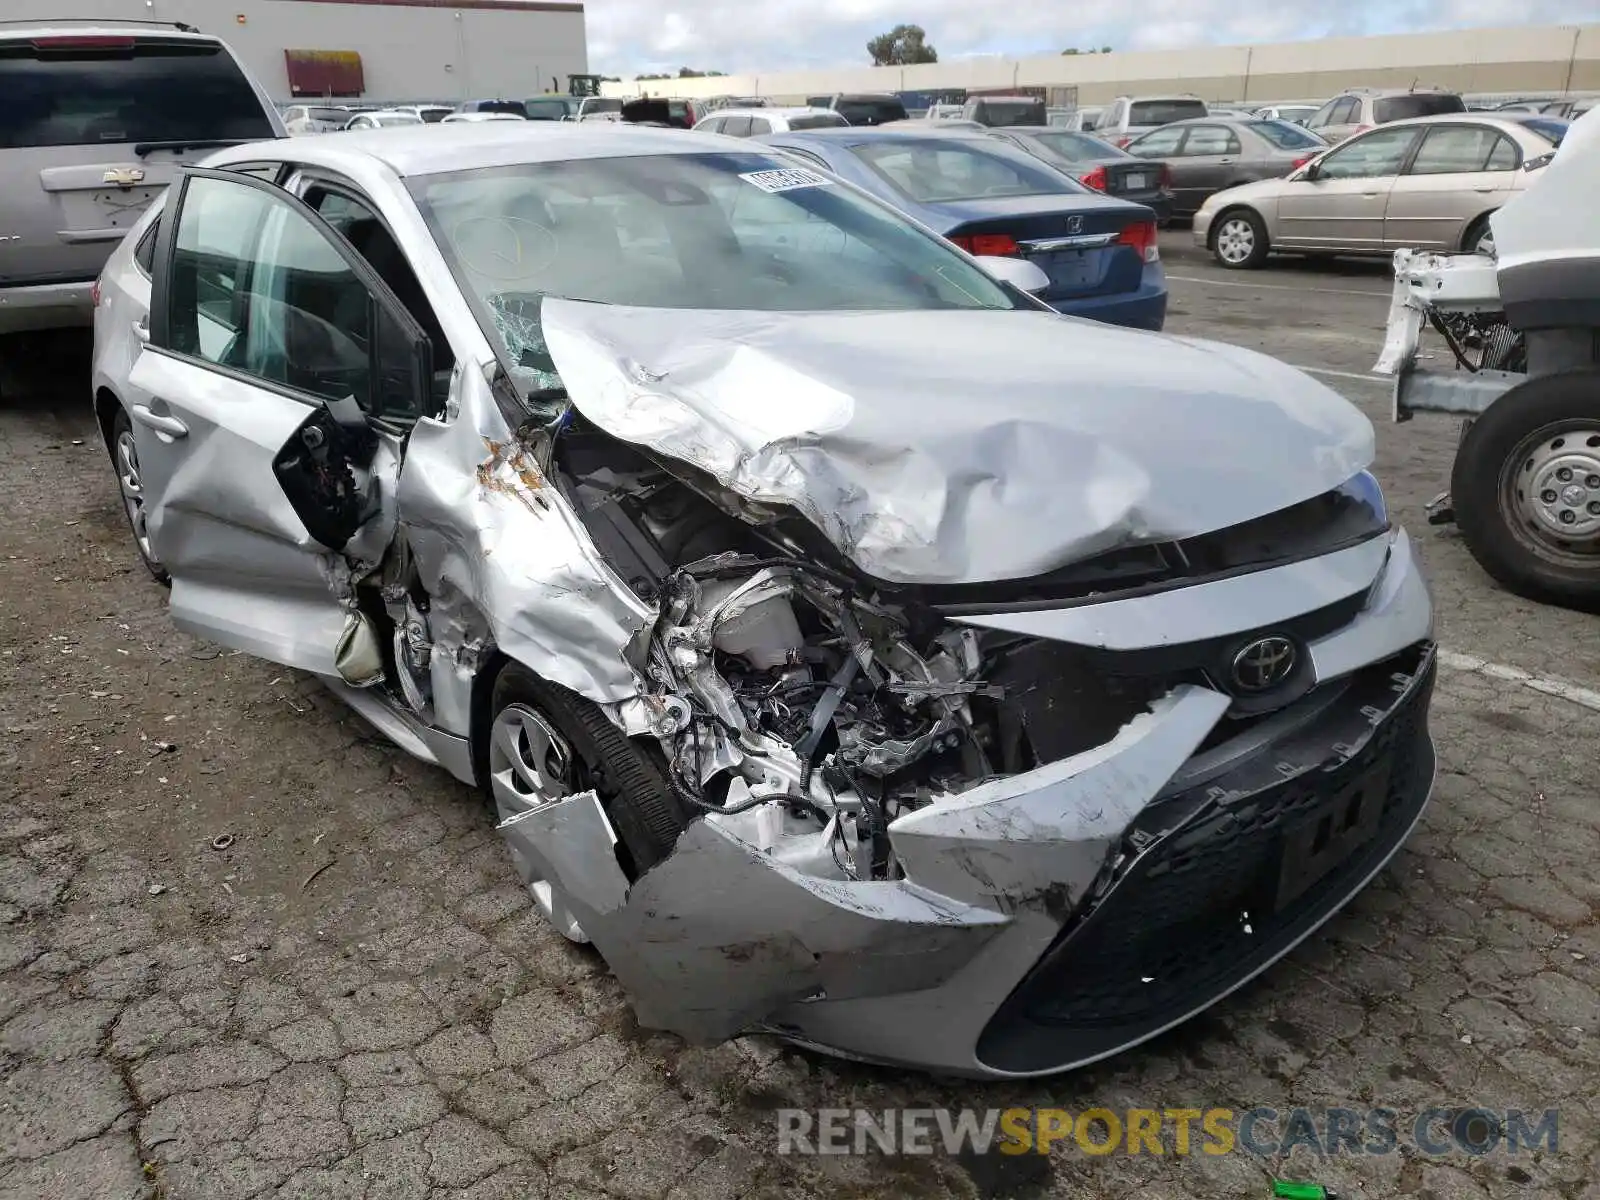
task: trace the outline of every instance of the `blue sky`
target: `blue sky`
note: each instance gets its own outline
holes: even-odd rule
[[[1596,0],[1279,0],[1268,5],[1259,0],[1019,0],[1010,4],[983,4],[965,0],[714,0],[586,0],[591,70],[624,76],[689,67],[733,73],[868,64],[865,41],[901,22],[921,24],[943,60],[975,54],[1036,54],[1109,45],[1117,49],[1167,49],[1209,44],[1234,44],[1475,27],[1570,23],[1597,19]]]

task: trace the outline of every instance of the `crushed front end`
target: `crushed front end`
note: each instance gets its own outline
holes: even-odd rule
[[[634,879],[618,864],[616,832],[593,791],[514,816],[502,826],[528,881],[558,890],[562,910],[603,953],[646,1024],[704,1042],[761,1029],[844,1056],[977,1076],[1031,1076],[1084,1064],[1146,1039],[1212,1003],[1279,958],[1357,892],[1400,846],[1425,805],[1435,770],[1426,717],[1433,676],[1430,603],[1406,534],[1389,526],[1381,495],[1367,474],[1288,509],[1207,535],[1112,551],[1045,575],[1001,584],[890,584],[864,575],[789,516],[720,493],[714,479],[632,448],[570,417],[552,456],[573,503],[620,572],[659,612],[640,662],[642,696],[611,709],[617,724],[653,741],[688,821],[672,855]]]

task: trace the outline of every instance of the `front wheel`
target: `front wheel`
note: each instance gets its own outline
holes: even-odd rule
[[[544,680],[517,663],[507,663],[494,683],[487,751],[488,787],[500,820],[593,789],[618,837],[618,862],[629,879],[635,879],[669,855],[688,820],[667,781],[661,764],[641,743],[624,735],[592,702]],[[536,903],[562,934],[576,941],[588,940],[550,881],[535,879],[529,883]]]
[[[1452,470],[1451,491],[1457,525],[1474,558],[1504,587],[1531,600],[1600,613],[1600,370],[1586,369],[1529,379],[1497,399],[1465,432]]]
[[[1265,264],[1269,251],[1269,240],[1264,221],[1254,211],[1247,209],[1235,209],[1222,213],[1211,236],[1213,252],[1216,261],[1226,269],[1255,269]]]

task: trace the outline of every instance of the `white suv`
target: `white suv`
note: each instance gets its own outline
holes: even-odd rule
[[[144,22],[49,20],[0,25],[0,212],[0,334],[91,325],[93,285],[112,250],[174,176],[177,167],[228,145],[286,136],[277,108],[223,42],[185,25]]]

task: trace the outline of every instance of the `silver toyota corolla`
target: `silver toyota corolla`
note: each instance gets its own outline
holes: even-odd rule
[[[1370,466],[1372,427],[1334,392],[1273,359],[1224,345],[1130,331],[1055,315],[1027,296],[1031,264],[973,259],[850,186],[749,142],[677,131],[502,123],[233,147],[187,173],[114,255],[98,290],[94,400],[141,556],[171,588],[171,616],[183,630],[319,676],[404,749],[491,793],[518,870],[556,927],[602,952],[646,1024],[704,1042],[758,1029],[847,1056],[980,1076],[1039,1075],[1095,1061],[1185,1020],[1265,969],[1336,911],[1386,863],[1421,816],[1435,773],[1427,716],[1434,667],[1430,602],[1407,534],[1391,525]]]

